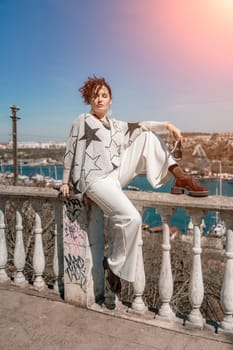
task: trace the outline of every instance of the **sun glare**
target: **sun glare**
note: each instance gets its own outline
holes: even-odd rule
[[[222,1],[218,1],[220,2],[220,7],[222,5],[224,7],[228,10],[228,9],[232,9],[233,11],[233,1],[231,0],[220,0]]]
[[[232,16],[233,12],[233,0],[212,0],[210,3],[210,5],[212,1],[213,6],[217,12],[227,17],[230,16]]]

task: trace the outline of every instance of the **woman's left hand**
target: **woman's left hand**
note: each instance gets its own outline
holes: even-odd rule
[[[171,123],[167,123],[167,128],[170,133],[175,139],[176,140],[182,142],[183,138],[182,134],[181,133],[180,129],[179,129],[174,125]]]
[[[61,185],[60,190],[60,194],[65,197],[68,198],[70,194],[70,192],[69,185],[64,183],[64,184]]]

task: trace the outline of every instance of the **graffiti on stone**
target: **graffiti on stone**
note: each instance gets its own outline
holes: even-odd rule
[[[64,250],[65,268],[65,272],[69,278],[70,282],[78,283],[84,291],[86,287],[86,268],[85,261],[83,257],[83,248],[86,244],[87,234],[86,230],[84,229],[86,224],[86,210],[82,202],[77,199],[69,199],[65,201],[64,212],[63,227],[64,225]]]
[[[81,246],[85,245],[86,233],[87,232],[81,229],[79,224],[77,221],[73,222],[71,222],[65,218],[63,223],[64,225],[64,254],[69,253],[73,255],[79,255],[80,253],[80,246]]]
[[[78,219],[83,210],[83,205],[81,201],[77,199],[69,199],[65,201],[65,207],[66,215],[69,219],[72,223],[73,222]]]
[[[65,270],[65,271],[68,275],[71,282],[73,281],[77,282],[84,290],[84,288],[86,284],[86,272],[85,263],[83,258],[79,256],[76,256],[69,254],[66,257],[65,255],[65,259],[67,266]]]

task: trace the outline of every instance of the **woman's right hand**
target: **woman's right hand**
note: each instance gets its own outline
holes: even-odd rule
[[[62,184],[59,191],[61,195],[65,197],[69,197],[70,193],[69,185],[67,184]]]
[[[182,143],[183,137],[181,132],[180,129],[179,129],[174,125],[172,123],[168,122],[167,124],[167,128],[169,132],[172,136],[176,140]]]

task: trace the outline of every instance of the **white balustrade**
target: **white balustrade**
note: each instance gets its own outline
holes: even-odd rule
[[[224,314],[223,320],[221,321],[220,326],[223,330],[228,331],[233,331],[233,275],[233,231],[230,229],[227,230],[226,245],[226,249],[225,253],[226,259],[224,274],[220,298]],[[224,219],[225,223],[230,227],[230,222],[229,218],[225,214]]]
[[[43,274],[45,267],[45,258],[44,254],[42,238],[42,234],[41,219],[38,213],[36,213],[35,216],[35,241],[33,259],[33,266],[35,275],[35,279],[33,285],[36,290],[40,290],[44,289],[46,285],[44,280],[43,278]]]
[[[5,225],[3,204],[7,199],[18,202],[17,209],[22,201],[22,196],[29,200],[42,202],[45,198],[54,201],[56,207],[55,214],[55,241],[53,263],[55,279],[54,289],[59,291],[59,283],[62,279],[64,269],[63,260],[63,252],[65,261],[64,284],[66,301],[78,304],[86,307],[90,307],[103,296],[104,288],[104,275],[102,265],[104,241],[98,234],[103,232],[102,214],[100,219],[99,208],[93,206],[87,210],[77,199],[68,200],[64,208],[65,215],[62,229],[62,202],[58,199],[56,191],[48,190],[31,189],[29,190],[12,188],[6,189],[0,186],[1,203],[0,216],[0,283],[4,282],[9,280],[6,269],[8,255],[5,232]],[[175,208],[186,208],[193,221],[193,260],[190,274],[189,295],[192,310],[188,317],[187,325],[203,328],[205,321],[200,311],[204,295],[204,291],[201,260],[201,237],[200,226],[206,211],[220,211],[227,228],[226,257],[225,268],[221,292],[221,302],[224,314],[219,330],[233,333],[233,261],[232,200],[226,197],[219,198],[215,195],[211,198],[190,198],[186,196],[174,196],[162,193],[125,192],[137,208],[150,207],[156,208],[162,219],[163,232],[161,269],[159,279],[159,292],[161,304],[157,317],[163,320],[173,321],[175,317],[170,304],[173,293],[173,281],[170,251],[171,247],[170,240],[170,230],[168,224]],[[32,286],[39,291],[44,289],[46,285],[43,276],[45,265],[45,258],[43,248],[41,218],[37,211],[35,217],[35,237],[33,259],[33,266],[35,278]],[[20,286],[27,284],[23,273],[25,266],[25,250],[23,240],[23,233],[21,209],[16,210],[16,239],[14,253],[14,263],[16,271],[14,283]],[[136,280],[133,284],[135,297],[131,308],[142,314],[146,309],[143,299],[145,284],[145,276],[142,249],[142,241],[138,248],[138,254]]]
[[[202,253],[201,244],[201,240],[200,225],[202,220],[203,214],[200,212],[191,213],[193,220],[194,224],[193,247],[193,259],[191,272],[189,286],[189,299],[192,306],[192,311],[188,316],[188,320],[194,325],[198,327],[203,328],[205,322],[200,311],[200,308],[203,301],[204,295],[204,289],[202,272],[201,259],[201,251]]]
[[[25,251],[23,238],[23,234],[22,229],[23,231],[22,221],[22,217],[20,212],[16,210],[16,237],[14,253],[14,264],[16,271],[14,278],[14,284],[18,285],[19,286],[24,286],[28,283],[27,282],[23,273],[25,265]]]
[[[5,233],[5,227],[4,214],[1,209],[0,212],[0,283],[5,282],[9,280],[9,278],[6,272],[6,267],[8,255],[7,250],[6,240]]]
[[[170,248],[171,250],[170,239],[170,231],[168,223],[174,210],[161,208],[156,211],[161,215],[163,232],[162,253],[162,260],[159,281],[159,293],[161,301],[161,306],[160,306],[158,315],[164,319],[170,321],[174,319],[175,315],[171,308],[170,303],[173,293],[173,281],[171,265]]]

